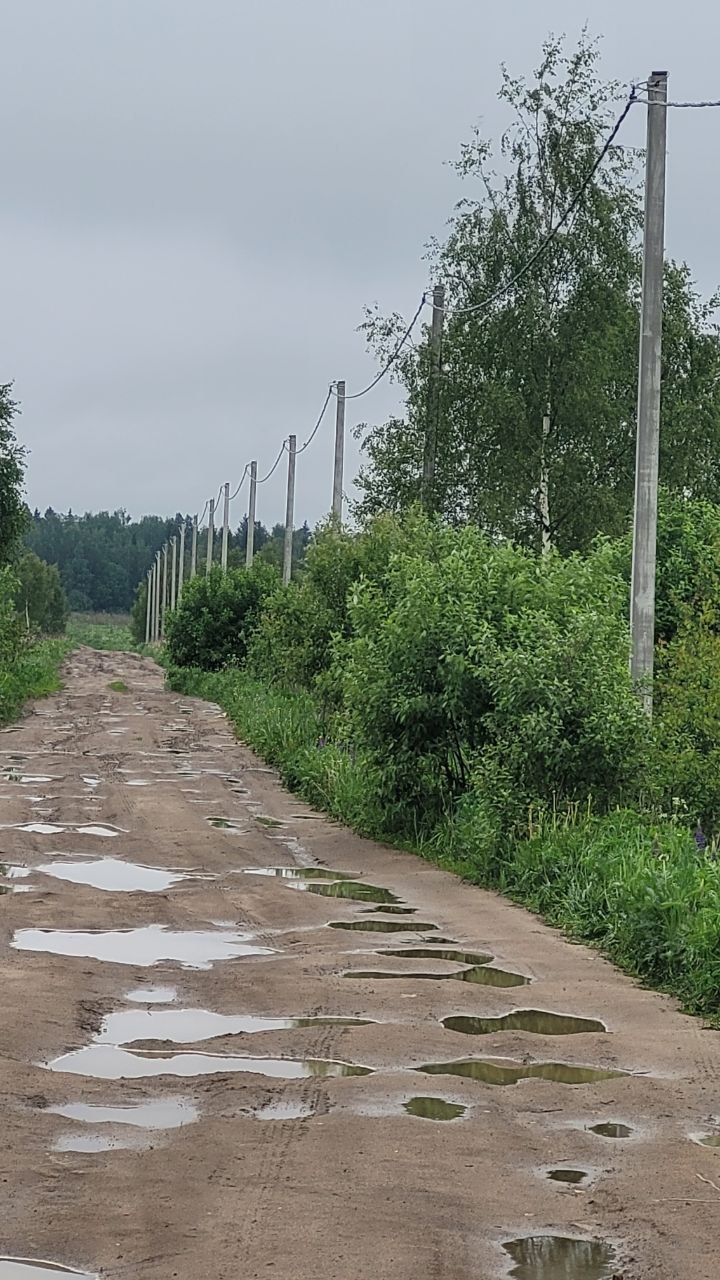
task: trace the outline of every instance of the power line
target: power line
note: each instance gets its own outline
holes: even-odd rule
[[[567,222],[577,207],[595,175],[610,149],[633,105],[639,101],[634,85],[623,109],[598,156],[575,195],[563,214],[541,243],[538,248],[514,276],[504,285],[488,298],[479,303],[467,307],[455,309],[450,313],[452,316],[472,314],[487,309],[504,296],[532,269]]]
[[[374,379],[363,389],[356,393],[346,395],[346,400],[352,400],[363,397],[378,384],[389,372],[411,334],[423,308],[428,301],[426,292],[424,292],[413,318],[384,366]]]
[[[205,505],[201,514],[198,518],[198,526],[202,526],[202,521],[208,508],[209,500],[206,500]]]
[[[671,101],[661,104],[668,108],[687,109],[695,109],[720,108],[720,100],[702,100],[700,101]],[[650,100],[643,98],[636,98],[637,102],[650,106]],[[651,105],[658,105],[656,102]]]
[[[243,474],[239,483],[236,489],[232,495],[230,495],[229,501],[233,501],[235,497],[239,494],[249,470],[249,464],[246,464]]]
[[[296,450],[296,456],[304,452],[312,442],[322,422],[329,403],[334,391],[336,384],[331,383],[328,389],[327,395],[319,416],[309,437],[300,448]]]
[[[279,453],[273,465],[266,475],[255,482],[258,484],[265,483],[273,474],[279,464],[287,445],[287,440],[283,440]]]

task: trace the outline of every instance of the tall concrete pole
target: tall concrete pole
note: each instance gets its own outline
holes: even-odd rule
[[[541,524],[541,545],[543,554],[547,554],[551,549],[551,534],[549,500],[549,480],[546,455],[547,442],[550,432],[550,418],[549,413],[543,416],[539,497]]]
[[[660,423],[662,315],[663,295],[665,193],[668,72],[652,72],[648,82],[648,97],[643,266],[640,335],[635,489],[631,594],[631,675],[640,691],[646,715],[652,716],[655,613],[656,538]]]
[[[437,445],[440,421],[441,389],[442,335],[445,309],[444,304],[445,291],[443,285],[435,285],[433,292],[433,307],[430,342],[430,366],[428,390],[423,465],[422,488],[421,496],[424,509],[430,514],[434,511],[436,504],[436,494],[435,490]]]
[[[151,630],[151,591],[152,569],[147,570],[146,599],[146,614],[145,637],[145,643],[149,645]]]
[[[212,566],[214,545],[214,521],[215,499],[211,498],[209,501],[209,511],[206,560],[206,575],[209,573]]]
[[[285,531],[282,579],[284,586],[290,583],[292,567],[295,475],[296,459],[296,435],[290,435],[288,442],[288,474]]]
[[[221,554],[221,566],[224,573],[227,569],[229,533],[230,485],[227,481],[224,486],[223,522],[222,531]]]
[[[185,553],[186,525],[184,518],[180,530],[179,560],[177,598],[178,608],[182,600],[184,577]]]
[[[197,571],[197,552],[198,530],[198,518],[196,514],[193,518],[191,549],[190,577],[191,581],[196,575]]]
[[[170,592],[170,608],[171,612],[175,612],[176,602],[177,563],[177,536],[173,536],[171,541],[172,555],[171,585]]]
[[[163,569],[161,625],[160,630],[161,638],[164,638],[168,605],[169,590],[168,575],[168,543],[166,542],[163,547]]]
[[[252,567],[254,555],[254,533],[256,506],[257,468],[257,461],[252,461],[250,465],[250,481],[248,515],[245,564],[247,569]]]
[[[332,516],[333,524],[339,529],[342,523],[343,485],[345,431],[346,385],[344,380],[339,380],[336,385],[336,419],[332,507]]]
[[[156,552],[154,571],[154,610],[153,637],[154,643],[159,643],[160,634],[160,551]]]

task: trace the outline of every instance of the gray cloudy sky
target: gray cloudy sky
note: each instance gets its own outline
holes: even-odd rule
[[[249,457],[267,468],[286,434],[308,435],[331,379],[346,377],[349,391],[365,384],[375,371],[357,329],[365,302],[411,315],[426,281],[422,244],[441,230],[460,189],[448,164],[476,121],[495,135],[505,119],[495,98],[500,60],[529,71],[549,29],[575,36],[584,21],[604,37],[604,71],[627,81],[660,67],[669,69],[671,97],[720,97],[718,0],[513,0],[499,6],[478,0],[166,0],[0,0],[2,171],[0,206],[0,381],[13,380],[22,409],[18,435],[29,448],[28,499],[32,506],[80,510],[124,506],[133,513],[195,511],[225,478],[236,484]],[[668,249],[688,260],[705,291],[720,281],[718,234],[720,110],[673,113],[670,119]],[[331,417],[298,465],[297,518],[315,521],[329,506]],[[380,420],[398,404],[397,391],[385,383],[351,409],[349,423]],[[282,515],[283,483],[280,471],[263,489],[257,515],[269,524]],[[639,143],[645,127],[638,107],[623,137]],[[349,478],[359,462],[354,441],[348,455]],[[233,505],[233,523],[244,513],[242,497]]]

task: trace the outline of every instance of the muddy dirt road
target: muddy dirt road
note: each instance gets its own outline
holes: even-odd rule
[[[699,1142],[720,1131],[720,1039],[663,998],[640,990],[587,949],[568,944],[529,915],[418,860],[355,837],[313,813],[282,790],[272,773],[235,741],[217,708],[163,691],[161,671],[138,656],[80,651],[69,661],[65,692],[36,706],[18,728],[0,734],[2,980],[0,987],[2,1138],[0,1254],[58,1262],[88,1273],[141,1280],[199,1280],[486,1280],[510,1274],[525,1280],[666,1280],[716,1280],[720,1266],[720,1151]],[[34,1274],[0,1263],[2,1280],[24,1280]]]

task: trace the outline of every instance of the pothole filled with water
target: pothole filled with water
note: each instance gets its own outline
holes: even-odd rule
[[[612,1280],[615,1252],[611,1247],[600,1241],[547,1235],[538,1235],[507,1242],[503,1246],[515,1265],[509,1274],[515,1280]]]
[[[71,862],[67,861],[46,863],[37,867],[38,872],[72,883],[90,886],[96,889],[113,892],[158,892],[166,890],[188,877],[183,873],[169,871],[112,858]]]
[[[389,921],[373,919],[365,920],[337,921],[328,923],[330,928],[353,931],[394,933],[406,931],[420,933],[439,929],[436,924],[424,922],[395,920]]]
[[[604,1122],[589,1127],[589,1131],[606,1138],[615,1139],[629,1138],[633,1132],[632,1128],[623,1123],[615,1122]]]
[[[167,1055],[144,1051],[131,1052],[119,1046],[96,1044],[62,1056],[46,1064],[50,1070],[88,1076],[98,1079],[136,1079],[167,1075],[183,1077],[231,1073],[250,1073],[285,1080],[319,1077],[345,1077],[370,1075],[371,1068],[344,1062],[308,1059],[301,1060],[272,1058],[255,1058],[191,1051]]]
[[[351,1017],[316,1016],[304,1017],[237,1015],[225,1014],[205,1009],[150,1009],[121,1010],[105,1015],[96,1038],[97,1043],[124,1045],[148,1040],[190,1044],[225,1036],[325,1026],[357,1026],[370,1025],[371,1020]]]
[[[337,880],[326,884],[319,882],[305,882],[299,880],[293,884],[295,888],[328,897],[371,902],[381,904],[398,904],[401,900],[390,891],[381,887],[359,882]]]
[[[571,1185],[579,1185],[587,1179],[588,1175],[586,1171],[578,1169],[568,1168],[558,1168],[547,1171],[546,1176],[548,1179],[559,1183]]]
[[[460,1118],[468,1110],[465,1106],[434,1097],[416,1096],[404,1103],[403,1108],[409,1115],[419,1118],[436,1121],[448,1121]]]
[[[245,829],[245,824],[238,820],[216,815],[206,817],[209,824],[215,828],[220,829],[236,831],[241,831]]]
[[[177,1098],[166,1098],[153,1100],[134,1105],[122,1106],[108,1106],[80,1103],[47,1107],[47,1113],[85,1124],[105,1124],[131,1126],[144,1129],[159,1130],[179,1128],[196,1121],[200,1115],[198,1109],[189,1099]]]
[[[15,932],[11,945],[18,949],[75,957],[89,957],[106,962],[146,967],[165,961],[175,961],[184,967],[202,969],[210,968],[214,962],[242,957],[274,954],[272,949],[249,942],[252,934],[220,930],[174,931],[161,924],[144,927],[110,931],[86,931],[22,929]]]
[[[394,949],[386,949],[379,953],[381,956],[390,956],[400,958],[429,959],[446,961],[464,965],[475,966],[489,964],[495,957],[490,953],[467,951],[461,949],[442,947],[433,945],[432,947],[409,946],[404,948]]]
[[[414,971],[409,972],[378,970],[350,970],[345,972],[344,977],[374,980],[424,980],[437,981],[454,980],[480,984],[500,988],[510,988],[528,984],[530,979],[522,975],[496,968],[492,968],[483,963],[450,973]],[[406,955],[402,952],[384,952],[383,954]]]
[[[525,1031],[541,1035],[566,1035],[608,1031],[605,1024],[598,1020],[563,1015],[534,1009],[528,1010],[516,1010],[498,1017],[480,1017],[460,1015],[449,1016],[442,1020],[443,1026],[450,1030],[472,1035],[484,1035],[505,1030],[516,1031]]]
[[[698,1137],[694,1139],[699,1144],[709,1148],[716,1148],[720,1147],[720,1135],[707,1135]]]
[[[525,1079],[541,1079],[552,1082],[573,1085],[589,1084],[620,1077],[625,1073],[616,1070],[564,1063],[530,1063],[502,1062],[480,1059],[467,1059],[451,1062],[426,1064],[414,1069],[425,1074],[450,1074],[500,1086],[514,1085]]]
[[[9,1257],[0,1257],[0,1280],[58,1280],[58,1276],[76,1277],[80,1280],[97,1280],[88,1273],[79,1271],[57,1264],[48,1261]]]
[[[138,1136],[128,1135],[115,1135],[99,1133],[61,1135],[53,1144],[51,1149],[56,1152],[87,1154],[120,1150],[142,1150],[151,1145],[149,1141]]]
[[[380,914],[385,915],[405,915],[416,914],[417,908],[407,906],[395,905],[384,905]],[[364,908],[364,912],[369,913],[374,913],[377,909],[373,907]]]
[[[336,880],[341,881],[358,880],[358,873],[347,873],[316,866],[305,867],[301,866],[277,866],[275,867],[265,867],[243,868],[242,874],[254,875],[292,880],[310,880],[314,879],[331,881]]]

